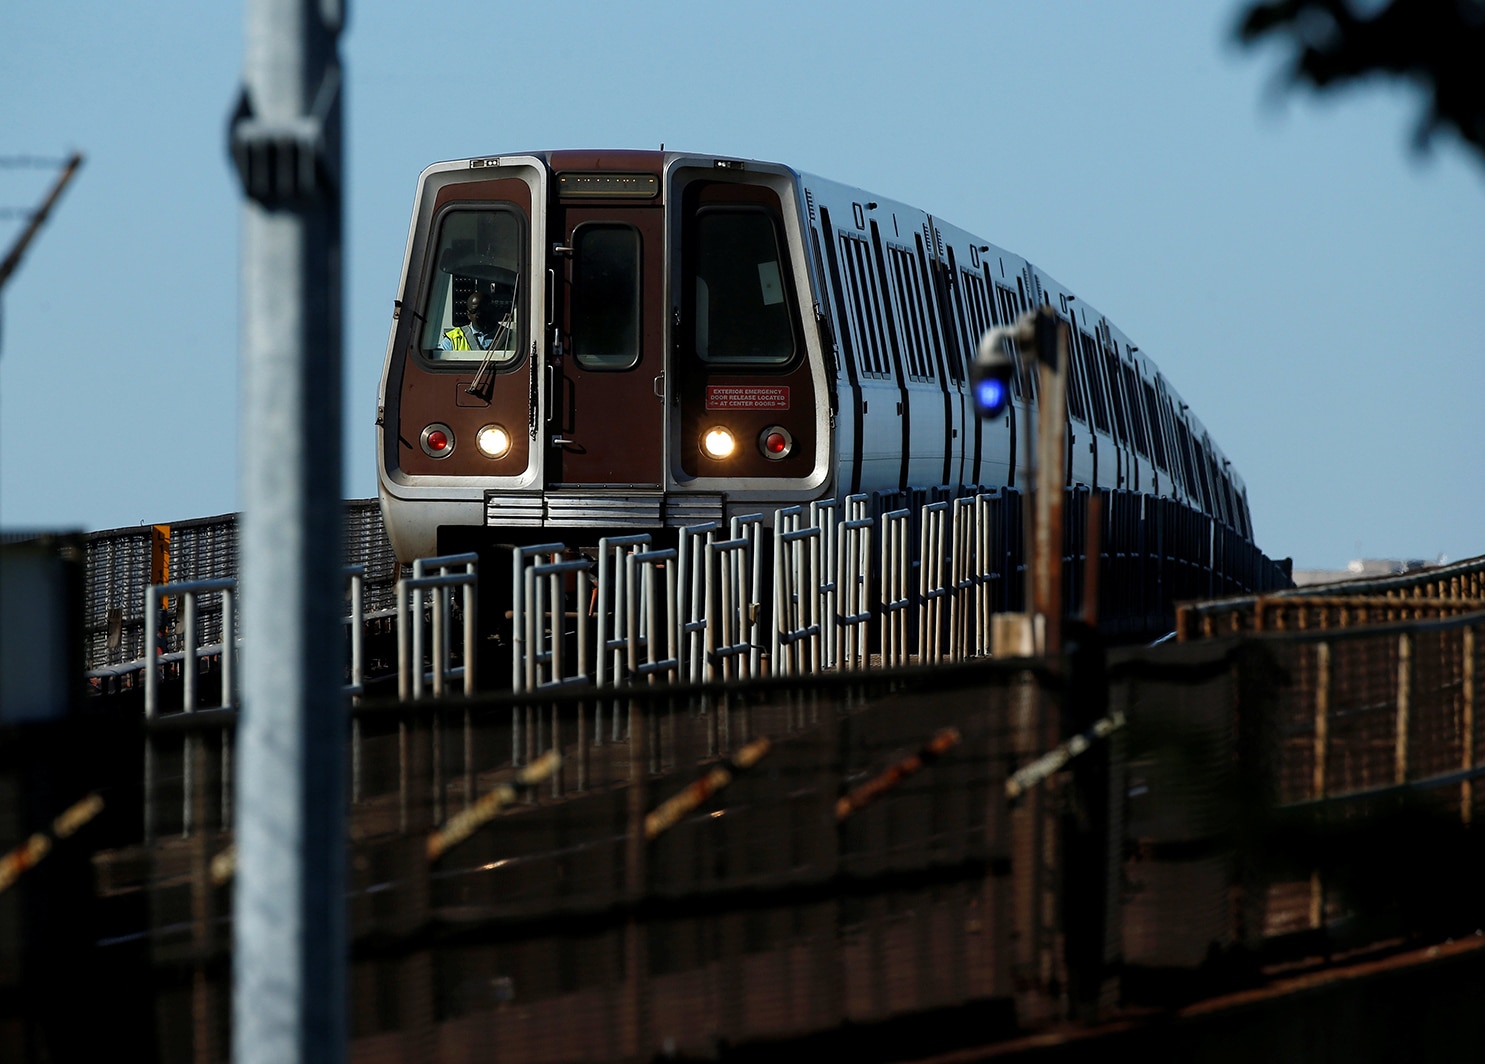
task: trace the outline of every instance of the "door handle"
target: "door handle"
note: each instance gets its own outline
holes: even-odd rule
[[[665,374],[661,373],[654,378],[653,387],[655,396],[664,400],[664,384]]]

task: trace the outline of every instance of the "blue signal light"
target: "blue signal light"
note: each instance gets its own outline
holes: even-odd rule
[[[1008,397],[1007,381],[996,377],[985,377],[975,383],[975,400],[982,417],[994,417],[1004,410]]]

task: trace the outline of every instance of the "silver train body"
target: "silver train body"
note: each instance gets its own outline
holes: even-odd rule
[[[1028,476],[1025,431],[1037,414],[1032,380],[1018,381],[1006,415],[988,423],[975,416],[967,368],[983,332],[1044,304],[1072,324],[1073,362],[1068,391],[1070,483],[1174,497],[1253,539],[1245,486],[1209,434],[1152,361],[1102,314],[1030,262],[914,207],[769,162],[671,152],[551,151],[438,163],[421,174],[381,384],[377,426],[379,493],[390,540],[401,560],[484,544],[595,543],[598,536],[669,529],[848,494],[1024,485]]]

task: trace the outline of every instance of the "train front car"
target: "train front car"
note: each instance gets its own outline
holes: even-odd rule
[[[498,544],[594,544],[603,535],[665,530],[819,497],[831,479],[830,401],[799,199],[799,176],[783,166],[670,152],[541,152],[437,164],[422,173],[384,369],[378,418],[379,490],[388,534],[400,560]]]

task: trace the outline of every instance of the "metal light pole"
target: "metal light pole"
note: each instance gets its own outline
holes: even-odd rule
[[[340,70],[336,48],[343,16],[339,0],[247,0],[243,91],[231,124],[231,153],[243,185],[241,485],[240,559],[244,658],[236,798],[237,867],[233,928],[233,1059],[236,1063],[344,1061],[347,1047],[347,943],[345,910],[346,802],[343,761],[347,715],[342,669],[341,311]]]
[[[1034,530],[1029,611],[1044,618],[1044,653],[1053,654],[1061,650],[1063,509],[1066,474],[1066,415],[1065,372],[1068,359],[1068,326],[1047,307],[1037,310],[1034,321],[1035,360],[1039,377],[1038,442],[1034,460]]]
[[[1016,368],[1002,349],[1006,339],[1014,343],[1023,358],[1032,360],[1038,374],[1037,439],[1028,461],[1032,474],[1027,508],[1026,611],[1024,620],[998,619],[996,641],[1008,648],[995,654],[1056,653],[1061,648],[1062,590],[1062,519],[1066,470],[1066,372],[1069,356],[1069,328],[1050,308],[1044,307],[1022,316],[1011,326],[992,329],[982,338],[972,374],[976,401],[982,416],[998,417],[1010,400],[1009,378]]]

